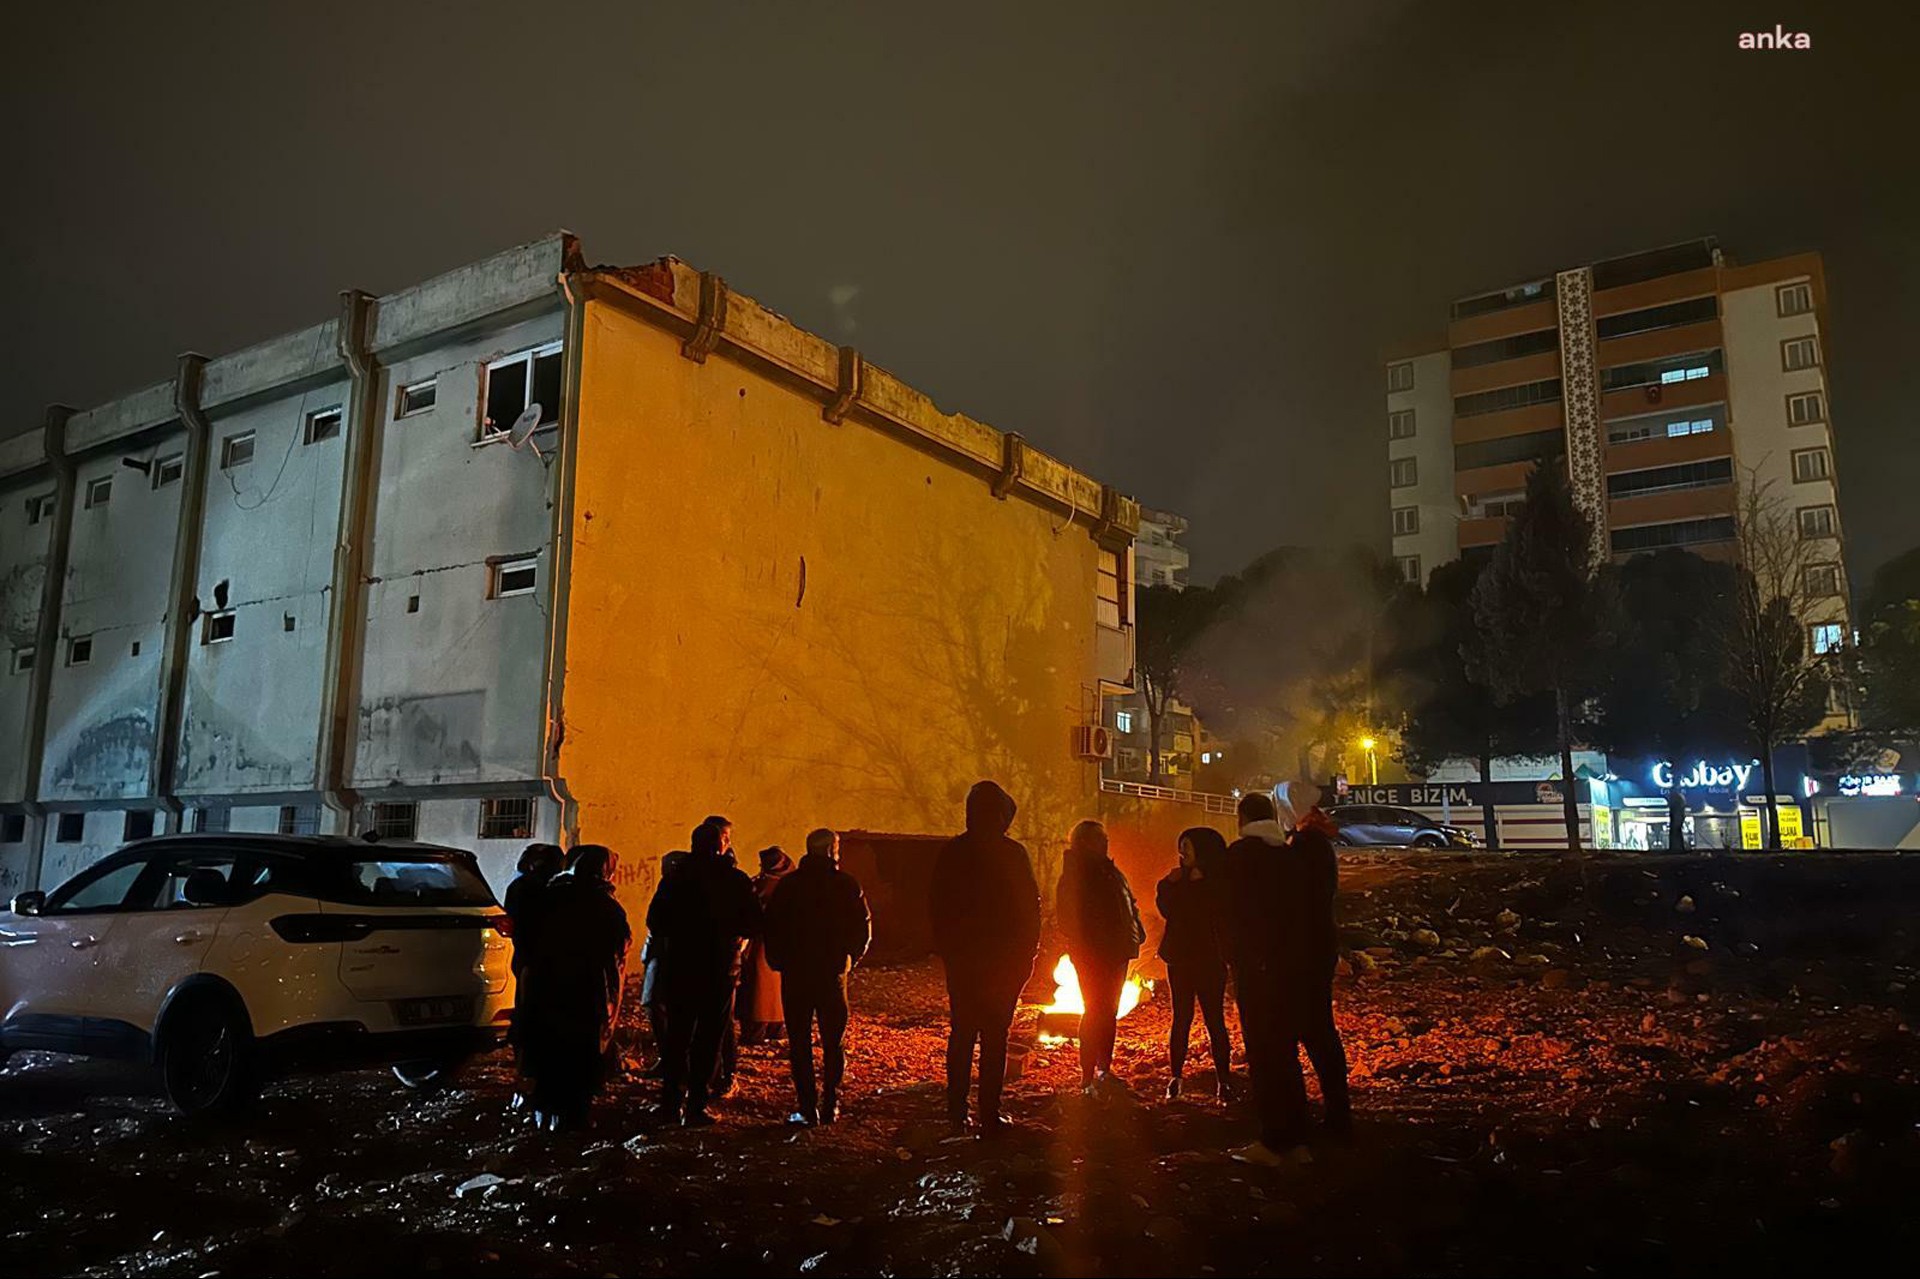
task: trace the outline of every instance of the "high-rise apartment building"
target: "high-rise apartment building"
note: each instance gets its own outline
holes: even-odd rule
[[[1826,374],[1827,296],[1821,257],[1813,252],[1737,266],[1709,238],[1571,268],[1452,303],[1446,336],[1390,351],[1385,370],[1392,551],[1404,577],[1415,582],[1454,557],[1490,554],[1524,495],[1527,473],[1539,461],[1567,465],[1577,501],[1595,520],[1596,553],[1619,558],[1674,545],[1719,558],[1734,554],[1742,491],[1755,488],[1805,539],[1801,611],[1815,652],[1841,645],[1848,632],[1847,587]]]

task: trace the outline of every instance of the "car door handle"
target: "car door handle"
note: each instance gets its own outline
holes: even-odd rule
[[[69,944],[72,949],[79,950],[87,949],[97,945],[98,939],[90,935],[71,940]]]
[[[173,940],[178,944],[186,945],[193,944],[206,940],[205,934],[195,931],[187,931],[176,935]]]

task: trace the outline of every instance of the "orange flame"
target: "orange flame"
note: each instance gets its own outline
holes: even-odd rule
[[[1084,1013],[1085,1007],[1074,966],[1069,956],[1063,954],[1052,972],[1056,987],[1054,1001],[1045,1007],[1044,1012],[1075,1015]],[[1130,976],[1122,988],[1117,1016],[1124,1018],[1139,1004],[1143,993],[1143,982],[1138,978]]]

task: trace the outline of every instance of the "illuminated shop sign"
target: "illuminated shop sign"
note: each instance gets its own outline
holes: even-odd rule
[[[1689,772],[1676,778],[1676,769],[1672,763],[1664,761],[1654,764],[1650,772],[1651,782],[1660,789],[1739,789],[1743,794],[1750,778],[1759,767],[1759,761],[1716,765],[1703,759],[1694,761]]]
[[[1898,796],[1902,794],[1902,778],[1895,774],[1867,774],[1863,775],[1846,775],[1838,778],[1837,789],[1842,796],[1873,796],[1877,797]]]

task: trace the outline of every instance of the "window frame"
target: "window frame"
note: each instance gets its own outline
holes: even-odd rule
[[[55,814],[54,824],[51,842],[65,844],[85,843],[86,833],[85,811],[68,811]],[[76,818],[77,832],[69,838],[65,833],[68,818]]]
[[[482,445],[507,440],[513,423],[488,428],[488,411],[494,373],[498,370],[523,363],[526,369],[522,409],[534,402],[535,368],[540,360],[551,355],[561,361],[560,370],[564,382],[563,339],[556,339],[485,362],[482,368],[480,394],[477,408],[475,444]],[[558,429],[564,394],[564,387],[553,406],[542,404],[542,421],[535,427],[535,433]],[[551,421],[546,416],[550,406],[552,413]]]
[[[9,660],[9,673],[15,675],[30,674],[34,668],[37,658],[37,645],[28,644],[12,648]]]
[[[1825,599],[1836,598],[1844,594],[1845,584],[1840,563],[1823,561],[1804,565],[1802,572],[1802,588],[1808,597],[1814,599]],[[1830,582],[1830,587],[1816,586],[1814,578],[1817,573],[1824,584]]]
[[[182,481],[184,477],[184,453],[177,453],[158,458],[153,463],[152,487],[155,491]]]
[[[1805,505],[1796,509],[1797,525],[1801,540],[1820,540],[1838,537],[1837,512],[1833,503]],[[1808,524],[1808,517],[1817,514],[1824,515],[1824,529],[1810,531]]]
[[[26,838],[27,818],[24,813],[0,813],[0,845],[24,844]]]
[[[1390,489],[1399,489],[1417,487],[1419,480],[1417,458],[1413,456],[1389,458],[1390,464],[1389,485]],[[1406,469],[1406,479],[1400,478],[1400,473],[1403,463]]]
[[[32,528],[49,519],[57,509],[57,493],[50,491],[28,495],[25,500],[25,508],[27,516],[27,525]]]
[[[321,809],[319,804],[307,805],[280,805],[275,831],[282,835],[318,835]]]
[[[90,510],[109,505],[112,497],[113,476],[109,475],[92,477],[85,483],[83,509]]]
[[[1392,508],[1392,521],[1393,537],[1418,535],[1420,529],[1420,509],[1417,504]],[[1401,527],[1404,521],[1405,527]]]
[[[1793,483],[1809,483],[1830,481],[1832,474],[1831,458],[1828,450],[1824,445],[1794,450],[1790,453],[1790,466]],[[1820,461],[1819,473],[1803,475],[1800,460],[1804,457],[1810,457],[1819,455]]]
[[[92,632],[87,635],[68,636],[64,665],[68,667],[87,666],[92,662],[93,638]]]
[[[1388,394],[1411,392],[1415,387],[1416,381],[1413,361],[1409,360],[1391,362],[1387,366],[1386,388]],[[1399,374],[1401,370],[1405,371],[1404,385],[1399,384]]]
[[[537,812],[533,796],[496,796],[483,798],[479,801],[476,839],[531,840],[534,836]],[[502,808],[509,805],[516,806],[524,805],[524,821],[519,821],[502,834],[500,824],[517,817],[518,813],[503,813]],[[489,822],[496,823],[491,834],[489,828]]]
[[[233,433],[222,438],[220,454],[220,470],[229,471],[252,464],[257,450],[257,431],[247,430]],[[245,456],[237,456],[243,448]]]
[[[1128,625],[1126,555],[1123,549],[1096,544],[1096,583],[1095,606],[1096,623],[1109,629],[1122,630]],[[1113,595],[1110,600],[1103,592],[1108,581],[1113,583]],[[1101,606],[1111,604],[1113,620],[1108,620]],[[1113,572],[1108,571],[1109,556],[1113,565]]]
[[[237,632],[237,610],[230,608],[206,611],[202,616],[201,641],[202,646],[232,642]],[[221,621],[229,623],[224,634],[215,634]]]
[[[1826,415],[1823,390],[1818,389],[1789,393],[1784,397],[1787,422],[1790,427],[1818,425],[1826,422]],[[1811,400],[1815,407],[1816,416],[1801,419],[1795,416],[1794,406],[1796,402]]]
[[[432,413],[437,407],[437,390],[438,374],[415,382],[402,384],[397,388],[393,415],[396,421]],[[410,406],[410,398],[421,392],[428,392],[427,403]]]
[[[1389,439],[1394,441],[1417,438],[1417,421],[1414,408],[1389,410]],[[1403,432],[1398,429],[1400,419],[1404,419],[1407,429]]]
[[[1845,646],[1845,625],[1841,622],[1830,621],[1807,623],[1807,638],[1809,651],[1816,656],[1826,656],[1839,651]],[[1833,642],[1823,647],[1820,640],[1821,633],[1830,629],[1834,633]]]
[[[226,833],[230,831],[231,817],[231,805],[209,804],[192,807],[189,825],[190,833],[198,834],[207,833]]]
[[[310,446],[339,438],[344,432],[344,409],[341,404],[308,412],[303,419],[302,446]],[[331,419],[333,424],[331,430],[324,434],[316,434],[316,425],[326,419]]]
[[[365,817],[366,828],[373,831],[383,839],[397,839],[409,842],[418,841],[419,802],[415,800],[372,801],[367,807]],[[405,823],[399,822],[396,817],[400,810],[405,810]],[[382,830],[383,822],[392,825],[394,830]]]
[[[1810,280],[1801,280],[1776,286],[1776,313],[1778,318],[1786,318],[1811,313],[1814,309],[1814,304]],[[1790,296],[1805,298],[1805,305],[1789,309],[1786,302]]]
[[[141,839],[151,838],[155,833],[157,813],[151,809],[131,809],[123,811],[123,822],[122,841],[128,843]],[[135,833],[138,826],[144,826],[144,833]]]
[[[539,590],[538,554],[529,556],[517,556],[489,561],[487,599],[501,599],[534,594]],[[525,586],[508,587],[504,582],[509,574],[516,574],[525,572],[531,575]]]
[[[1781,367],[1784,372],[1800,372],[1821,368],[1821,356],[1817,334],[1804,334],[1781,340]],[[1812,354],[1811,360],[1804,364],[1795,364],[1791,362],[1790,351],[1804,343]]]
[[[1396,567],[1399,571],[1402,582],[1411,585],[1418,585],[1421,580],[1422,568],[1421,557],[1417,555],[1395,557]]]

